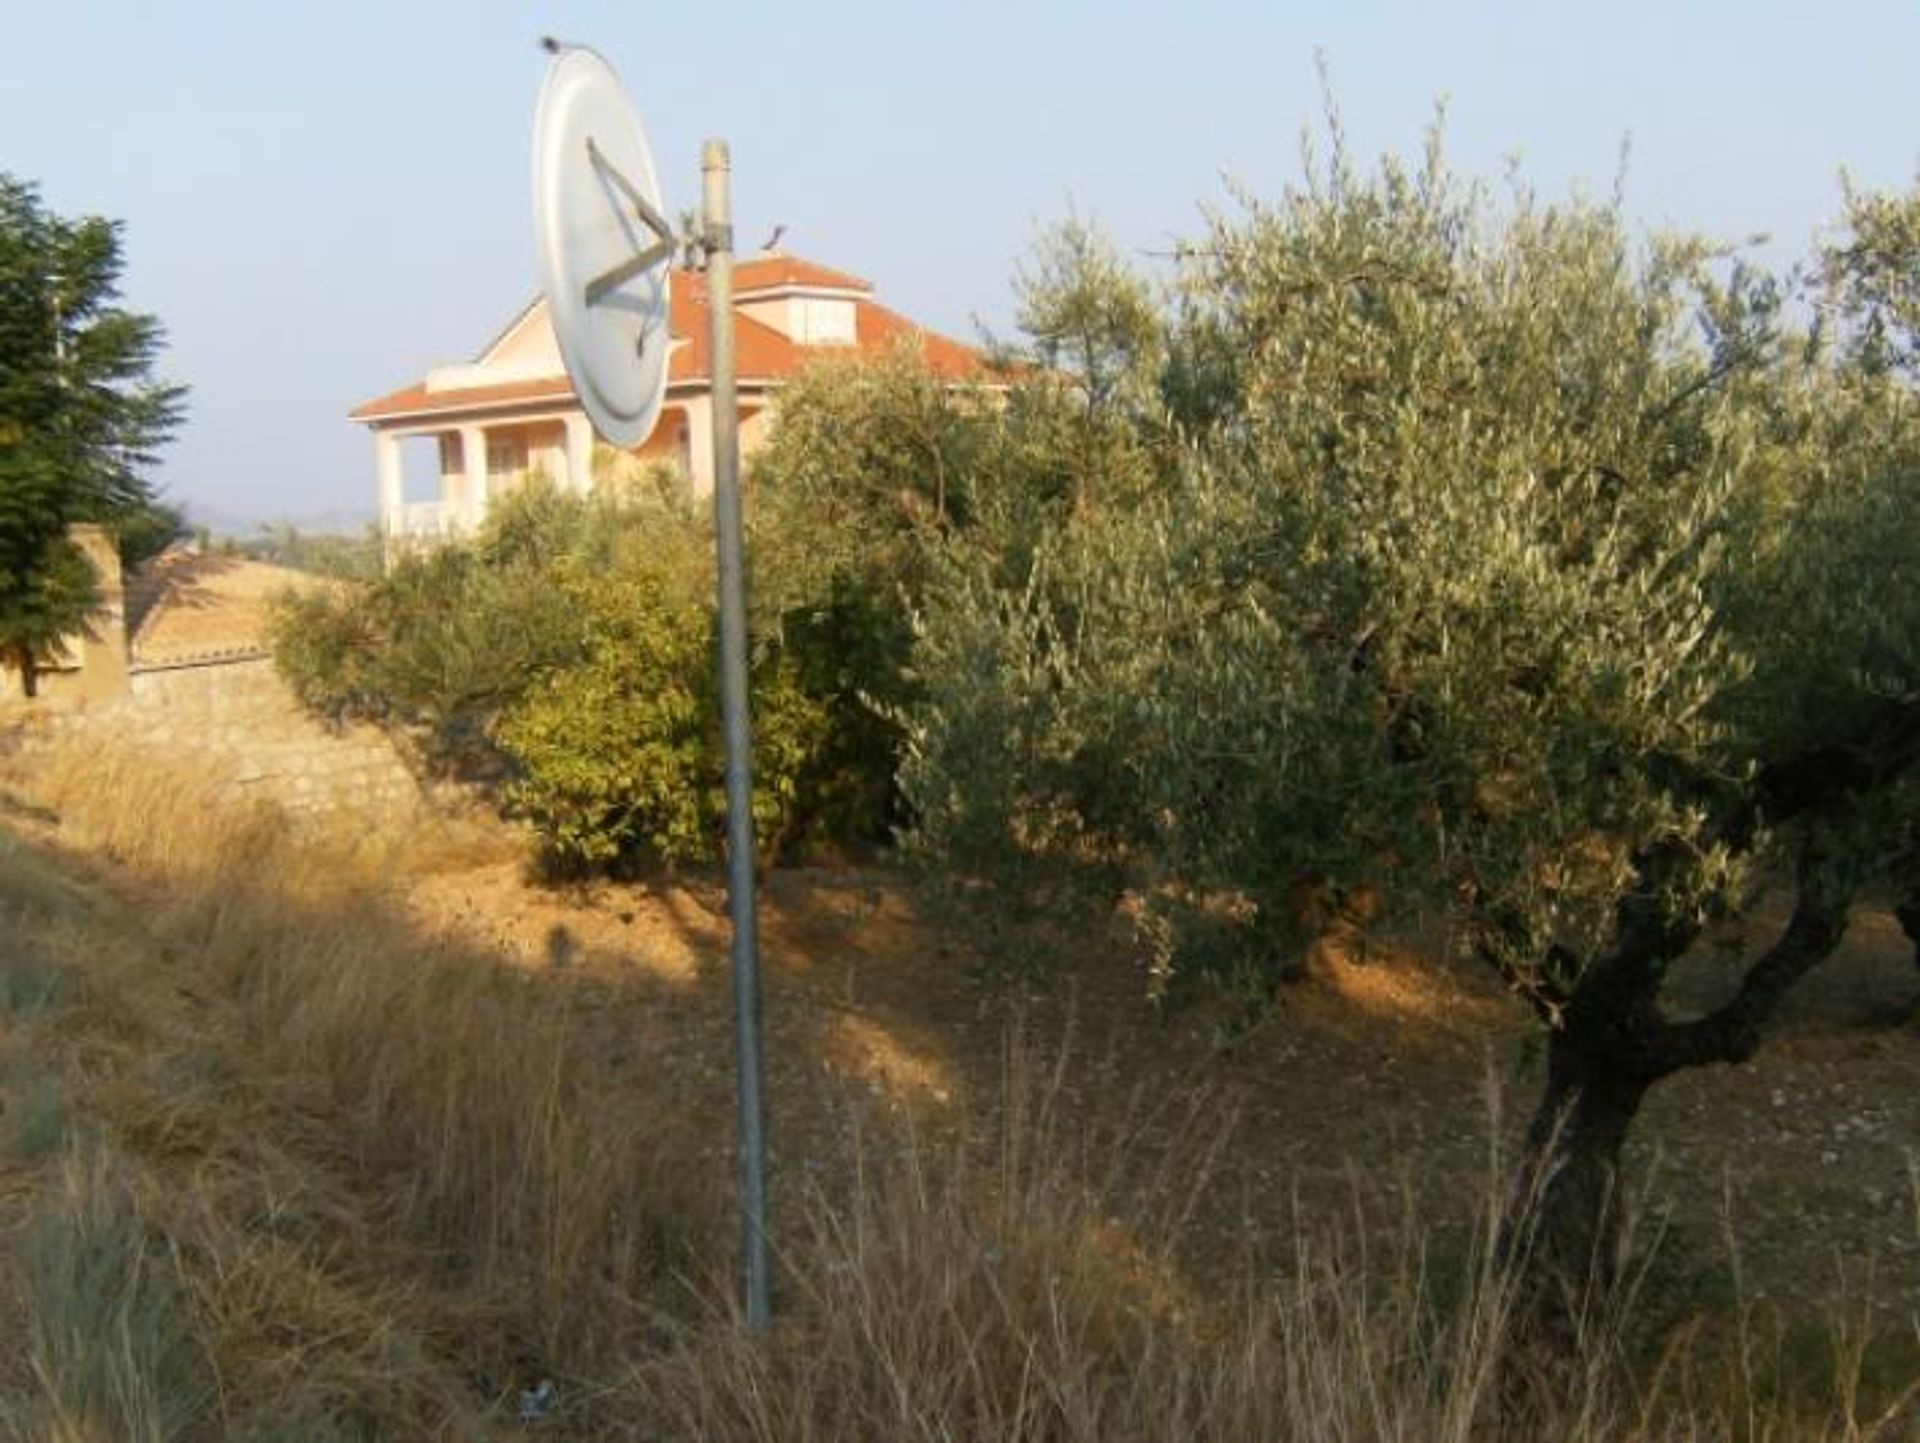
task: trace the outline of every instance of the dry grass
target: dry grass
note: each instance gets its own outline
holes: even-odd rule
[[[66,1156],[18,1248],[31,1307],[26,1339],[27,1360],[40,1400],[38,1425],[52,1440],[159,1440],[185,1436],[202,1412],[214,1385],[164,1240],[150,1235],[131,1198],[123,1170],[103,1149],[86,1146]],[[25,1415],[12,1419],[19,1432],[31,1425]]]
[[[692,1139],[679,1120],[650,1113],[643,1066],[609,1067],[588,985],[528,976],[468,950],[414,934],[398,915],[386,881],[399,857],[362,837],[297,839],[273,810],[223,805],[202,780],[135,753],[67,753],[38,761],[31,788],[60,818],[60,840],[113,860],[122,881],[80,925],[35,927],[36,946],[84,981],[61,1047],[77,1107],[104,1121],[128,1153],[173,1179],[148,1197],[150,1220],[174,1238],[190,1238],[202,1313],[246,1388],[227,1389],[226,1405],[299,1383],[298,1353],[320,1338],[359,1406],[389,1408],[408,1391],[395,1373],[409,1354],[449,1360],[438,1401],[505,1393],[531,1370],[591,1370],[632,1354],[652,1323],[635,1299],[668,1294],[671,1274],[701,1252],[713,1205],[690,1186]],[[290,1334],[291,1358],[262,1359],[260,1339]]]
[[[1205,1101],[1193,1104],[1187,1154],[1135,1168],[1126,1136],[1085,1135],[1032,1047],[1009,1046],[1002,1128],[989,1138],[938,1140],[865,1112],[841,1182],[815,1193],[780,1238],[779,1323],[765,1340],[746,1335],[730,1303],[731,1226],[707,1119],[688,1116],[634,1042],[631,1000],[570,972],[534,974],[412,927],[393,894],[421,854],[376,835],[294,838],[276,812],[223,805],[202,782],[132,751],[42,757],[18,786],[58,818],[0,817],[0,1009],[5,1119],[33,1121],[39,1140],[0,1159],[0,1216],[13,1240],[0,1303],[23,1319],[23,1351],[0,1367],[0,1422],[23,1439],[513,1437],[518,1389],[555,1378],[561,1407],[534,1430],[548,1436],[704,1440],[1107,1440],[1848,1439],[1920,1437],[1907,1373],[1863,1315],[1811,1340],[1743,1303],[1649,1339],[1630,1290],[1598,1315],[1580,1367],[1530,1365],[1512,1335],[1514,1283],[1498,1262],[1494,1203],[1467,1237],[1436,1237],[1411,1191],[1389,1217],[1359,1200],[1342,1220],[1299,1220],[1284,1267],[1250,1258],[1237,1296],[1201,1296],[1179,1265],[1184,1221],[1211,1176]]]
[[[1183,1280],[1177,1249],[1191,1191],[1213,1185],[1204,1161],[1116,1198],[1121,1139],[1078,1136],[1059,1110],[1059,1075],[1033,1077],[1030,1057],[1015,1046],[1007,1073],[1009,1128],[990,1160],[964,1148],[868,1136],[845,1196],[814,1198],[806,1230],[783,1255],[791,1295],[769,1338],[753,1339],[724,1302],[673,1352],[644,1364],[614,1389],[606,1417],[630,1422],[605,1436],[793,1443],[858,1438],[1076,1443],[1143,1443],[1163,1439],[1465,1443],[1484,1440],[1865,1440],[1916,1437],[1920,1382],[1872,1375],[1873,1323],[1863,1312],[1810,1339],[1738,1299],[1725,1316],[1677,1330],[1649,1355],[1638,1294],[1656,1254],[1649,1243],[1624,1287],[1589,1308],[1577,1362],[1533,1349],[1515,1334],[1520,1288],[1499,1247],[1506,1167],[1491,1155],[1484,1210],[1468,1236],[1438,1242],[1410,1189],[1387,1215],[1359,1194],[1345,1218],[1297,1219],[1290,1265],[1263,1275],[1251,1265],[1235,1297],[1200,1297]]]

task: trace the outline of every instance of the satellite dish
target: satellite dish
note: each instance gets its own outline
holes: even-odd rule
[[[615,444],[636,445],[651,433],[663,401],[669,346],[668,284],[675,246],[646,142],[633,108],[611,67],[592,50],[542,41],[555,54],[536,113],[533,173],[537,235],[546,296],[559,349],[580,400],[600,433]],[[766,1239],[767,1155],[761,1046],[744,535],[739,477],[729,153],[724,141],[709,140],[702,151],[703,197],[698,243],[705,259],[709,305],[721,699],[726,746],[727,848],[738,1063],[746,1317],[751,1330],[764,1331],[769,1317],[769,1272]]]
[[[614,445],[636,446],[652,432],[663,402],[670,346],[669,277],[675,246],[649,150],[634,107],[610,65],[591,48],[569,47],[551,65],[536,113],[533,164],[535,221],[544,292],[561,356],[581,402],[598,432]]]

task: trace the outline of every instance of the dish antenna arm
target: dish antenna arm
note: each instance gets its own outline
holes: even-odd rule
[[[630,280],[672,257],[680,242],[671,225],[628,179],[599,149],[589,136],[585,143],[590,163],[598,173],[610,181],[632,207],[638,220],[657,237],[656,242],[589,280],[585,288],[585,302],[591,305]]]

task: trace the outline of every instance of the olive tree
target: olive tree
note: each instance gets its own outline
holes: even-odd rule
[[[1859,885],[1899,854],[1907,777],[1920,746],[1911,569],[1920,550],[1914,397],[1900,368],[1878,362],[1908,345],[1869,226],[1827,253],[1817,293],[1827,320],[1811,334],[1788,325],[1781,284],[1696,239],[1636,239],[1615,205],[1488,193],[1449,176],[1436,143],[1421,162],[1360,175],[1340,152],[1273,205],[1247,200],[1189,248],[1166,365],[1171,455],[1156,493],[1119,513],[1060,518],[1011,586],[989,535],[955,548],[923,608],[916,664],[925,686],[905,769],[924,847],[964,868],[1063,860],[1128,889],[1162,991],[1209,955],[1259,976],[1283,967],[1292,899],[1306,876],[1423,902],[1530,1007],[1547,1033],[1547,1078],[1531,1136],[1544,1194],[1516,1242],[1547,1276],[1584,1280],[1610,1260],[1620,1148],[1648,1088],[1681,1069],[1748,1057],[1786,989],[1834,948]],[[1663,982],[1707,926],[1777,882],[1796,894],[1793,920],[1713,1012],[1675,1017],[1662,1003]]]

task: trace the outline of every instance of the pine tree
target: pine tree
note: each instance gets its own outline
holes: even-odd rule
[[[38,660],[60,638],[83,628],[96,599],[93,572],[68,536],[74,523],[96,522],[124,535],[152,537],[154,520],[171,518],[142,475],[180,421],[185,390],[155,380],[150,372],[164,335],[157,319],[113,306],[123,265],[119,224],[95,216],[69,221],[46,212],[33,185],[0,173],[0,659],[21,671],[29,695],[33,694]]]

